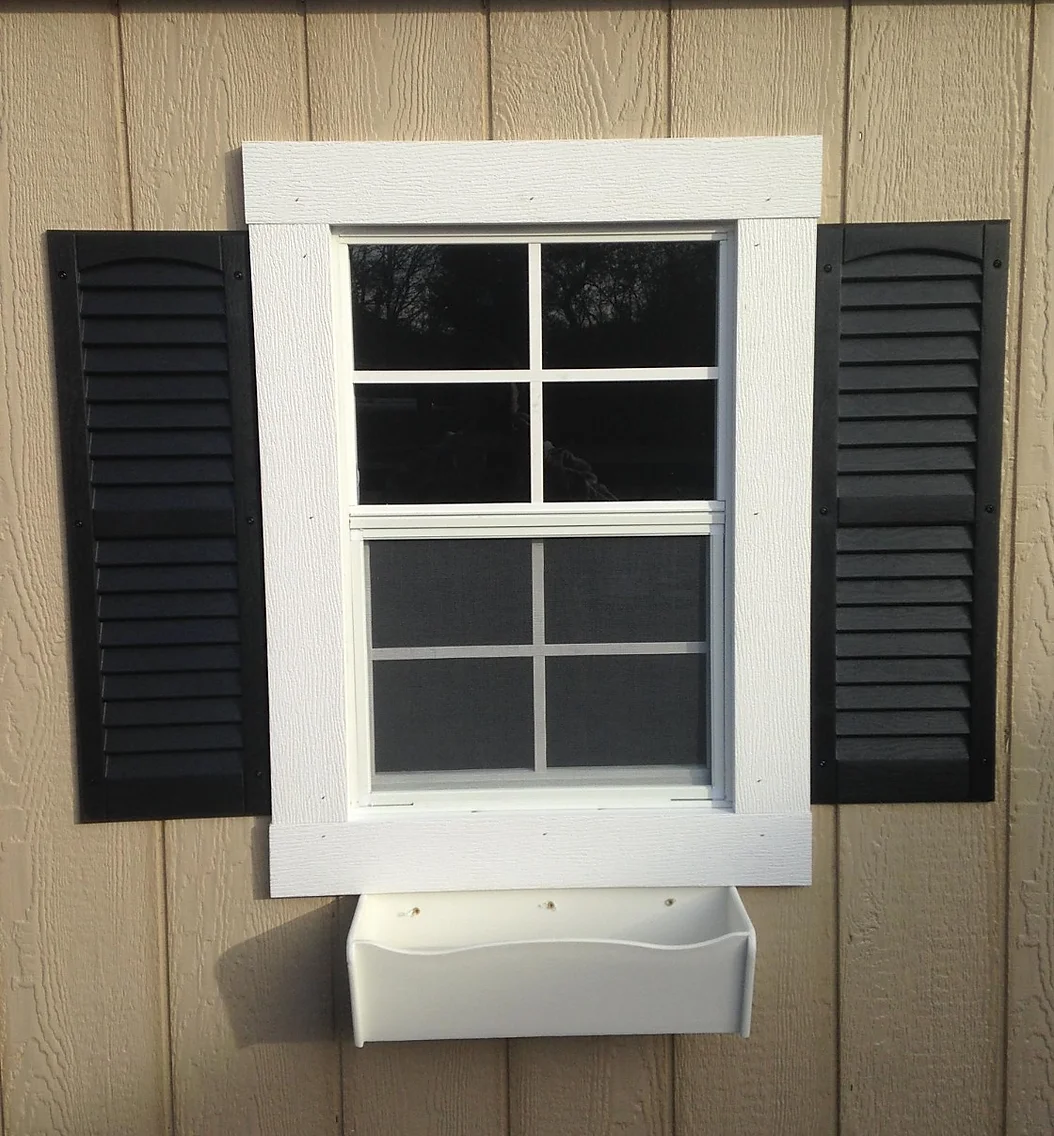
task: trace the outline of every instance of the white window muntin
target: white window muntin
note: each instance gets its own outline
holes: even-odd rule
[[[483,887],[807,884],[810,873],[808,726],[808,550],[815,223],[819,210],[821,144],[819,137],[580,143],[248,143],[244,152],[246,210],[253,260],[268,612],[273,804],[271,843],[273,895]],[[340,497],[347,454],[336,451],[338,362],[333,332],[338,300],[331,250],[335,226],[433,223],[690,225],[717,218],[733,226],[738,247],[736,271],[735,507],[727,516],[733,547],[728,610],[734,624],[732,685],[725,702],[736,723],[735,789],[725,810],[685,806],[516,811],[379,809],[353,807],[348,745],[356,722],[347,682],[354,675],[346,603],[352,560]]]

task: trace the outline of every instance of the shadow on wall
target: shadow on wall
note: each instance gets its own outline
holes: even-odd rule
[[[238,1048],[265,1043],[333,1041],[338,1036],[351,1036],[350,993],[344,952],[355,902],[333,900],[313,910],[285,921],[279,926],[233,946],[219,958],[216,968],[217,983]]]

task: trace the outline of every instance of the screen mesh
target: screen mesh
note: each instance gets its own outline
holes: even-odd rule
[[[662,537],[566,538],[545,540],[545,620],[547,640],[554,643],[593,642],[619,642],[702,641],[706,639],[708,598],[707,575],[708,538],[701,536]]]
[[[531,545],[526,540],[450,540],[369,541],[370,600],[373,647],[412,647],[531,643],[532,630]]]
[[[707,738],[706,687],[706,658],[702,655],[621,655],[604,657],[561,657],[549,659],[546,666],[546,702],[547,764],[552,767],[587,766],[706,765]]]
[[[374,758],[377,772],[433,771],[530,768],[534,762],[534,749],[531,660],[523,658],[445,659],[375,661],[373,668]]]
[[[368,542],[375,765],[376,773],[534,769],[541,777],[548,768],[592,767],[707,766],[708,749],[707,700],[710,587],[710,537],[696,535],[517,539],[381,540]]]

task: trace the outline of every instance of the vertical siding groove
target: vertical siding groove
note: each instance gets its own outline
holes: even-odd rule
[[[1017,422],[1014,594],[1013,614],[1009,817],[1006,1129],[1015,1136],[1054,1132],[1054,914],[1050,903],[1054,872],[1054,750],[1054,671],[1050,633],[1054,586],[1054,286],[1054,4],[1043,2],[1033,6],[1032,72],[1029,105],[1029,155],[1024,238],[1020,394]]]
[[[843,914],[842,905],[842,818],[840,805],[833,808],[834,874],[834,893],[833,900],[835,933],[831,944],[833,952],[834,1006],[834,1053],[835,1083],[834,1090],[835,1130],[838,1136],[843,1134],[843,1040],[841,939]],[[843,88],[843,128],[841,136],[839,222],[845,224],[847,216],[848,186],[848,170],[850,146],[852,85],[853,73],[852,43],[855,0],[845,0],[845,20],[843,50],[844,83]]]
[[[168,1133],[173,1134],[177,1132],[176,1123],[175,1082],[177,1074],[174,1062],[173,1035],[173,1003],[171,994],[170,917],[168,898],[168,875],[167,822],[160,822],[162,852],[159,868],[160,899],[158,917],[158,932],[162,939],[160,951],[161,969],[160,981],[163,998],[163,1063],[162,1070],[167,1101],[167,1115]]]
[[[166,1106],[165,1117],[169,1136],[176,1132],[176,1119],[174,1086],[176,1077],[172,1039],[172,1000],[171,996],[170,919],[168,899],[168,858],[166,822],[157,822],[161,854],[157,866],[158,908],[156,921],[160,967],[159,974],[162,1054],[161,1059],[161,1073]],[[121,153],[129,228],[136,229],[135,197],[132,184],[131,144],[128,117],[128,91],[124,37],[124,20],[120,0],[114,7],[113,17],[116,22],[116,37],[119,123],[122,143]]]
[[[307,0],[298,0],[298,11],[301,23],[302,51],[303,66],[301,74],[302,82],[302,97],[304,101],[306,117],[306,130],[308,139],[312,140],[316,139],[314,124],[314,109],[312,103],[312,81],[311,77],[312,63],[309,37],[308,32],[308,17]]]
[[[484,80],[485,92],[484,117],[484,137],[488,139],[494,139],[493,49],[492,28],[492,12],[490,0],[481,0],[485,22],[484,52],[485,66]]]
[[[135,205],[132,182],[128,112],[128,96],[125,69],[124,30],[120,0],[114,5],[113,18],[116,24],[115,33],[117,59],[116,63],[117,71],[119,128],[122,140],[121,157],[123,180],[126,196],[126,205],[129,221],[129,228],[136,229]]]
[[[1016,957],[1013,943],[1014,869],[1012,824],[1014,802],[1013,715],[1008,711],[999,747],[1005,763],[1004,793],[1007,806],[1004,840],[1004,989],[1002,1025],[1002,1130],[1005,1136],[1014,1136],[1011,1129],[1011,1047],[1013,970]],[[1020,476],[1016,460],[1022,433],[1022,373],[1025,348],[1026,276],[1027,235],[1023,233],[1019,243],[1021,253],[1017,259],[1017,313],[1016,346],[1012,356],[1017,362],[1015,385],[1018,395],[1015,403],[1005,465],[1009,481],[1007,539],[1011,550],[1017,547]],[[1025,113],[1023,131],[1023,165],[1021,181],[1021,215],[1023,227],[1029,224],[1033,118],[1033,89],[1035,69],[1037,3],[1033,0],[1029,6]],[[1017,621],[1019,606],[1016,591],[1019,560],[1012,554],[1009,560],[1006,645],[1005,706],[1013,708],[1017,673]]]

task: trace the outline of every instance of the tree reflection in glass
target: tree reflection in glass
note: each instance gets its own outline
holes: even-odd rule
[[[656,241],[646,242],[551,244],[541,246],[543,366],[549,368],[712,366],[716,364],[716,332],[718,245],[708,241]]]
[[[350,245],[354,358],[356,370],[425,370],[526,368],[529,364],[527,246],[523,244],[360,244]]]
[[[488,502],[522,502],[530,500],[530,402],[527,384],[497,383],[427,383],[419,384],[355,384],[360,504],[385,504]]]

